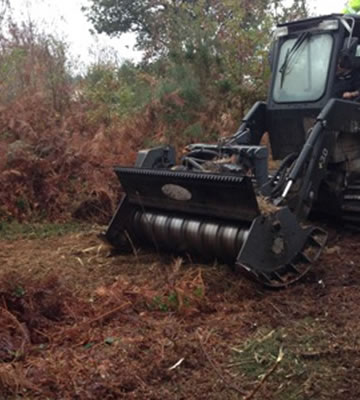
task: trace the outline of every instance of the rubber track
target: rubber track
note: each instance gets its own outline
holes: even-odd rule
[[[349,183],[344,192],[342,208],[343,216],[342,214],[342,219],[346,228],[360,232],[360,179],[353,181]]]

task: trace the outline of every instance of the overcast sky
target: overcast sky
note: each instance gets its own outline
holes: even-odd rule
[[[69,44],[70,50],[75,62],[79,64],[79,70],[83,70],[83,66],[88,64],[95,60],[101,53],[101,49],[115,48],[118,60],[131,59],[135,61],[140,60],[141,54],[134,50],[135,40],[134,35],[130,34],[124,34],[121,38],[109,38],[106,34],[96,35],[89,33],[93,25],[87,21],[85,14],[81,11],[81,7],[89,4],[88,0],[11,0],[12,12],[12,16],[19,20],[34,20],[43,31],[53,33],[63,39]]]
[[[65,40],[70,46],[71,53],[79,65],[79,69],[82,70],[84,65],[91,63],[99,55],[101,48],[111,47],[115,48],[118,59],[132,59],[136,61],[140,59],[141,55],[133,49],[135,42],[134,36],[129,34],[121,36],[121,39],[111,39],[105,35],[91,35],[90,30],[92,26],[87,20],[80,7],[88,5],[88,0],[11,0],[14,16],[19,19],[28,19],[28,17],[37,22],[39,22],[44,31],[50,32],[54,32]],[[340,0],[307,0],[315,14],[324,14],[337,13],[341,12],[346,1]]]

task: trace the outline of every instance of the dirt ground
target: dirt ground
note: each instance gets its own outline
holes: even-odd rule
[[[183,259],[140,252],[135,255],[111,255],[109,249],[97,237],[101,227],[90,227],[79,232],[30,238],[0,239],[0,399],[236,399],[302,399],[356,399],[360,399],[360,250],[357,235],[332,232],[328,247],[311,273],[302,281],[287,289],[278,291],[266,290],[238,275],[223,265],[190,265]]]

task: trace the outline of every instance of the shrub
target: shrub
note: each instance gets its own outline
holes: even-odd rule
[[[9,24],[9,29],[6,35],[0,36],[0,104],[6,105],[24,96],[31,94],[32,96],[37,95],[47,99],[47,100],[56,111],[61,112],[68,106],[70,93],[69,87],[70,81],[70,76],[68,70],[68,61],[66,55],[67,47],[65,43],[52,35],[39,31],[31,22],[19,25],[12,23]]]
[[[140,79],[135,67],[129,63],[127,63],[119,67],[117,65],[109,63],[100,63],[91,65],[83,82],[82,88],[83,96],[90,104],[89,116],[91,121],[103,121],[106,125],[110,124],[113,118],[124,118],[141,109],[150,100],[150,93],[147,83]]]

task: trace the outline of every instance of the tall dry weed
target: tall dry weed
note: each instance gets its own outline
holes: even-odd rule
[[[67,48],[65,43],[40,31],[32,23],[20,25],[9,23],[9,32],[0,36],[0,221],[15,218],[20,221],[39,219],[64,220],[74,217],[107,223],[112,214],[122,190],[112,170],[116,164],[133,165],[138,149],[169,143],[180,149],[186,144],[198,141],[216,142],[219,136],[231,134],[236,128],[237,123],[232,110],[237,103],[217,98],[218,90],[209,80],[209,86],[201,86],[190,66],[175,67],[167,64],[157,67],[125,65],[117,67],[100,65],[90,71],[87,77],[75,81],[67,67]]]

